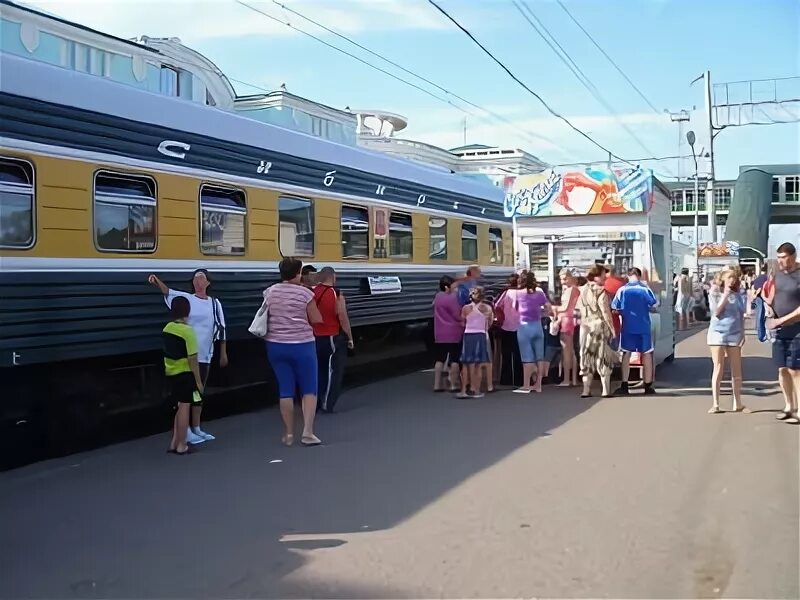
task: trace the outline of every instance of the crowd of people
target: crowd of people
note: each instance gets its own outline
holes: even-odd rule
[[[497,389],[495,384],[514,387],[513,392],[521,394],[541,393],[546,382],[565,387],[578,386],[579,374],[582,382],[581,397],[590,398],[595,374],[600,378],[603,397],[629,393],[630,355],[639,352],[643,357],[644,394],[654,394],[652,354],[654,350],[650,314],[658,304],[656,297],[643,280],[641,271],[634,267],[627,272],[627,280],[617,276],[613,266],[595,264],[583,278],[566,268],[560,273],[561,293],[557,302],[551,301],[531,270],[513,274],[496,298],[488,298],[476,283],[480,276],[480,267],[472,265],[463,278],[442,277],[433,303],[435,345],[434,392],[445,392],[445,378],[449,383],[449,389],[461,398],[480,397]],[[611,373],[617,361],[622,365],[622,381],[616,390],[611,390]]]
[[[446,383],[461,398],[482,396],[497,389],[495,384],[512,388],[515,393],[541,392],[546,382],[566,387],[577,386],[579,373],[582,381],[581,397],[591,397],[594,376],[600,379],[603,397],[629,394],[630,359],[633,353],[640,354],[645,395],[654,394],[654,350],[650,314],[658,309],[659,301],[645,281],[639,268],[630,268],[625,279],[618,276],[613,266],[595,265],[581,278],[567,268],[560,273],[561,295],[552,301],[529,270],[513,274],[496,299],[488,298],[476,283],[481,274],[478,266],[470,266],[463,278],[443,277],[433,303],[435,338],[434,392],[444,392]],[[711,414],[720,414],[720,385],[727,365],[731,375],[733,412],[750,413],[742,400],[743,371],[741,350],[745,342],[745,320],[753,314],[758,341],[772,343],[772,353],[785,403],[777,419],[798,425],[798,398],[800,394],[800,270],[796,258],[796,248],[789,242],[778,247],[776,260],[764,264],[758,277],[735,266],[726,267],[707,279],[704,285],[696,285],[686,268],[673,278],[673,297],[678,331],[695,326],[698,303],[705,302],[708,312],[707,342],[712,362],[711,393],[712,401]],[[622,380],[616,390],[611,390],[611,372],[618,363]]]
[[[583,277],[566,268],[559,273],[561,296],[551,299],[530,270],[512,274],[495,299],[480,286],[481,267],[471,265],[462,278],[442,277],[433,301],[435,345],[434,392],[452,391],[460,398],[480,398],[504,385],[519,394],[541,393],[545,384],[576,388],[581,380],[581,398],[591,397],[594,377],[600,378],[602,397],[629,394],[630,359],[633,353],[641,355],[644,395],[655,394],[651,316],[660,303],[636,266],[629,269],[624,278],[617,275],[613,266],[596,264]],[[344,293],[337,288],[334,268],[317,269],[289,256],[279,263],[280,281],[264,290],[262,304],[249,330],[265,340],[267,357],[277,380],[284,429],[282,444],[293,445],[295,401],[299,399],[303,417],[301,444],[310,447],[322,443],[313,430],[317,412],[333,413],[341,390],[346,352],[354,346]],[[776,260],[763,268],[760,277],[750,277],[737,266],[726,267],[716,274],[705,289],[710,316],[707,337],[712,363],[712,414],[720,413],[720,387],[727,362],[730,366],[734,412],[749,412],[742,401],[742,348],[745,342],[745,320],[753,307],[758,340],[771,343],[785,405],[776,418],[797,425],[800,390],[800,271],[794,246],[787,242],[778,248]],[[186,455],[192,446],[216,439],[201,428],[203,396],[215,351],[221,368],[228,366],[225,318],[221,302],[207,293],[212,280],[207,269],[194,271],[189,292],[171,289],[154,274],[147,280],[162,293],[169,310],[169,321],[162,331],[163,363],[170,397],[176,406],[172,438],[167,452]],[[690,327],[691,300],[695,293],[686,269],[673,281],[678,328]],[[619,363],[621,375],[619,387],[611,391],[611,371]]]
[[[321,441],[313,431],[317,412],[333,413],[341,391],[347,350],[355,348],[344,293],[336,287],[336,271],[331,267],[316,268],[290,256],[279,263],[280,281],[264,290],[262,304],[256,317],[263,320],[267,357],[277,381],[280,409],[284,425],[282,443],[290,447],[294,442],[294,407],[296,398],[300,400],[303,417],[301,444],[308,446],[320,445]],[[170,313],[169,320],[162,333],[164,368],[169,396],[176,407],[172,438],[167,451],[184,456],[192,447],[216,438],[201,429],[200,422],[204,392],[215,348],[219,347],[219,366],[224,369],[228,364],[225,319],[221,301],[208,295],[211,279],[207,269],[198,269],[193,273],[191,293],[169,288],[154,274],[147,279],[163,294]]]

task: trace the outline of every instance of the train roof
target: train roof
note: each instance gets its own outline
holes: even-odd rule
[[[75,140],[84,140],[87,148],[149,161],[200,168],[322,191],[356,196],[379,201],[394,202],[489,219],[506,220],[502,213],[503,191],[497,187],[438,169],[358,147],[349,146],[251,119],[243,115],[130,87],[114,81],[3,53],[0,57],[0,131],[4,136],[82,149]],[[26,121],[26,127],[13,127],[7,121]],[[164,148],[158,146],[166,141],[172,143]],[[46,128],[48,139],[41,140]]]

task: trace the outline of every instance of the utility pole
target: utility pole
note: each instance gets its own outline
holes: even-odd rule
[[[463,145],[466,146],[467,144],[467,117],[465,116],[463,120]]]
[[[708,222],[711,230],[711,242],[717,242],[717,232],[716,211],[714,195],[714,183],[715,179],[714,158],[714,132],[712,112],[712,91],[710,70],[707,70],[704,75],[705,82],[705,106],[708,122],[709,151],[710,163],[710,172],[707,187],[706,201],[707,205]]]

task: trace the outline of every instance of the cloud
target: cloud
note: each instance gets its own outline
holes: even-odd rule
[[[298,35],[297,31],[285,25],[287,21],[294,26],[315,34],[327,35],[320,29],[267,0],[245,0],[249,5],[282,21],[277,22],[231,0],[112,0],[27,0],[26,5],[119,37],[128,38],[144,35],[155,37],[180,37],[184,43],[190,44],[212,39],[257,35],[282,36]],[[365,31],[395,30],[442,30],[448,27],[447,23],[423,4],[416,5],[405,0],[299,0],[294,2],[283,2],[287,6],[343,34],[353,34]]]

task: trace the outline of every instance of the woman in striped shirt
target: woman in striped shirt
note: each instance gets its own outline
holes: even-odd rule
[[[281,413],[286,428],[281,442],[291,447],[294,437],[294,395],[297,388],[301,391],[304,425],[301,443],[306,446],[317,445],[322,442],[314,433],[313,429],[317,403],[317,364],[315,340],[312,325],[323,321],[314,299],[314,293],[301,283],[302,261],[288,256],[279,263],[281,282],[266,289],[264,295],[268,313],[268,327],[266,339],[267,355],[278,381]]]

